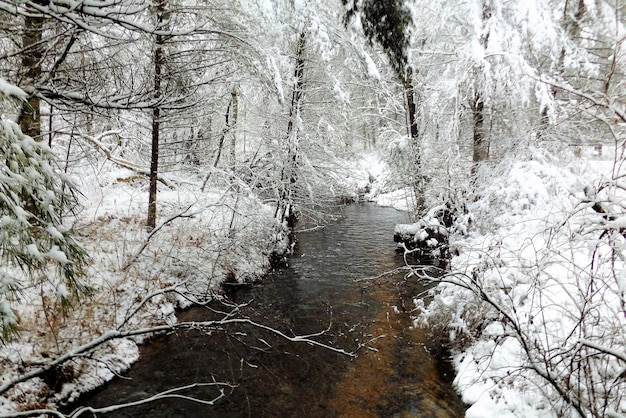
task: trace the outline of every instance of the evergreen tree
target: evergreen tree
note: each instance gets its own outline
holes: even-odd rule
[[[405,80],[407,75],[407,65],[408,59],[407,52],[410,45],[408,30],[412,22],[410,11],[404,6],[404,0],[365,0],[361,3],[354,0],[342,0],[343,4],[348,6],[344,22],[346,24],[359,13],[365,35],[370,41],[378,43],[384,50],[392,67],[401,80]]]
[[[0,121],[0,263],[0,341],[5,342],[18,330],[18,320],[11,307],[11,303],[18,300],[20,289],[26,286],[48,284],[48,288],[55,292],[58,305],[63,310],[69,308],[73,301],[89,292],[89,287],[82,282],[83,268],[87,256],[84,250],[74,238],[71,230],[62,225],[62,212],[76,204],[72,185],[68,179],[55,168],[55,157],[47,146],[22,133],[18,124],[3,117]],[[19,95],[25,101],[26,94],[0,79],[0,100],[10,100],[9,96]]]

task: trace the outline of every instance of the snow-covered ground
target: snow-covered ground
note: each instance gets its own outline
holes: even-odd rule
[[[468,202],[466,218],[472,220],[466,236],[453,236],[451,244],[460,251],[451,261],[451,272],[436,289],[432,303],[426,307],[418,300],[422,323],[447,325],[455,348],[456,386],[469,406],[466,417],[499,417],[625,416],[626,412],[626,351],[626,272],[625,268],[626,242],[626,188],[622,180],[626,168],[615,162],[611,150],[605,147],[603,156],[594,155],[591,149],[581,158],[556,157],[535,149],[527,159],[507,160],[485,173],[474,201]]]
[[[398,210],[406,211],[410,211],[414,202],[413,194],[410,188],[406,187],[401,188],[397,188],[390,184],[392,174],[387,162],[380,152],[375,151],[363,152],[360,156],[349,169],[350,175],[348,182],[353,184],[353,187],[360,191],[363,199],[373,202],[384,207],[392,207]]]
[[[14,380],[94,341],[113,331],[121,332],[176,322],[176,310],[219,297],[224,280],[242,282],[259,279],[268,270],[271,252],[286,252],[288,243],[286,227],[275,220],[274,208],[265,204],[244,184],[233,184],[227,173],[214,172],[211,183],[222,186],[202,191],[203,178],[187,173],[181,179],[171,172],[167,179],[175,188],[159,183],[157,228],[150,234],[145,227],[148,201],[147,178],[96,155],[70,168],[69,176],[75,183],[81,205],[75,214],[64,220],[89,255],[84,282],[94,289],[91,297],[82,300],[64,315],[58,308],[55,297],[58,288],[52,280],[24,287],[11,307],[19,319],[19,336],[0,348],[0,387],[11,385],[0,397],[0,415],[17,411],[45,408],[54,409],[103,384],[138,360],[140,345],[147,335],[113,339],[100,345],[86,357],[79,356],[48,373],[14,384]],[[345,163],[346,170],[336,179],[339,190],[351,190],[370,184],[370,196],[379,196],[385,165],[376,154],[367,154],[361,162]]]

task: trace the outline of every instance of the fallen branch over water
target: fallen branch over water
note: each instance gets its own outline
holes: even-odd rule
[[[68,415],[52,409],[42,409],[18,412],[0,416],[4,418],[16,418],[45,415],[48,416],[53,416],[61,418],[76,418],[86,413],[91,413],[91,416],[98,416],[95,414],[101,414],[108,413],[127,408],[138,406],[152,402],[165,399],[181,399],[205,405],[212,406],[218,401],[226,396],[223,388],[234,388],[238,386],[224,382],[214,382],[198,383],[173,388],[139,400],[99,408],[87,407],[80,407]],[[211,387],[209,386],[219,387],[219,394],[211,400],[205,400],[190,396],[180,394],[179,392],[200,387]]]
[[[346,356],[356,357],[355,353],[331,346],[312,339],[325,333],[328,329],[312,334],[290,336],[272,327],[244,318],[236,318],[228,317],[218,320],[195,322],[183,322],[171,325],[167,324],[145,328],[124,331],[116,330],[110,331],[95,339],[70,351],[40,367],[9,380],[0,385],[0,395],[6,392],[19,383],[38,377],[75,358],[84,356],[109,341],[131,337],[183,330],[207,330],[230,325],[249,325],[272,333],[291,342],[306,343],[310,345],[320,347]],[[11,416],[25,416],[23,415],[7,415]]]

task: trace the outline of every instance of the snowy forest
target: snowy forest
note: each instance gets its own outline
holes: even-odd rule
[[[256,281],[290,254],[289,232],[298,225],[319,226],[343,203],[367,200],[407,211],[414,223],[399,228],[418,239],[417,250],[405,246],[408,274],[433,283],[427,298],[414,297],[414,325],[440,329],[449,337],[456,377],[453,384],[468,407],[466,417],[626,417],[626,0],[230,0],[0,0],[0,416],[65,416],[56,409],[117,376],[139,358],[139,345],[153,334],[186,325],[176,321],[176,311],[220,297],[224,284]],[[409,253],[426,249],[450,258],[447,268],[436,278],[424,276]]]

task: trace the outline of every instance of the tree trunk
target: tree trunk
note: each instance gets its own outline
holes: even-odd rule
[[[238,119],[238,94],[235,86],[231,92],[231,101],[232,105],[231,112],[231,125],[230,123],[232,133],[231,136],[231,147],[230,164],[232,169],[234,169],[236,164],[236,131]]]
[[[151,151],[150,174],[149,197],[147,223],[147,227],[148,231],[152,231],[156,227],[157,209],[157,193],[158,171],[159,148],[160,134],[160,125],[161,109],[158,103],[162,95],[161,88],[163,60],[164,62],[163,50],[164,40],[162,35],[158,33],[155,36],[154,71],[154,95],[155,103],[152,112],[152,132]],[[157,30],[161,30],[164,22],[165,6],[164,1],[158,1],[156,5]]]
[[[415,90],[413,84],[413,71],[410,66],[407,71],[405,82],[405,92],[407,109],[408,117],[408,128],[410,137],[413,142],[419,140],[418,117],[417,113],[417,109],[415,97]]]
[[[301,103],[303,93],[304,75],[304,50],[306,43],[306,36],[305,32],[301,32],[297,47],[296,62],[294,73],[294,77],[295,81],[291,104],[287,130],[287,137],[292,139],[292,134],[295,130],[294,126],[296,118],[299,116]]]
[[[413,76],[413,69],[409,65],[404,82],[407,112],[408,129],[410,140],[410,149],[412,150],[413,168],[413,189],[415,197],[415,210],[418,217],[422,214],[425,208],[425,185],[422,161],[421,156],[422,152],[421,147],[421,141],[419,129],[419,122],[420,118],[419,105],[417,102]]]
[[[228,104],[225,114],[225,126],[222,132],[218,142],[218,147],[216,155],[213,164],[214,170],[218,166],[221,156],[223,149],[226,136],[229,132],[232,127],[232,125],[230,121],[231,109],[233,105],[232,101],[233,97],[231,95],[231,99]],[[201,189],[201,191],[204,191],[213,171],[209,171],[203,182]],[[209,120],[209,134],[211,131],[210,118]]]
[[[22,66],[25,70],[24,78],[27,86],[34,87],[35,83],[40,77],[42,72],[41,63],[43,56],[42,43],[43,17],[39,16],[28,16],[24,18],[24,31],[22,37],[22,57],[21,55]],[[25,103],[23,103],[18,119],[18,123],[23,133],[33,138],[38,141],[42,140],[41,132],[40,99],[37,97],[36,92],[32,92]]]
[[[489,146],[487,140],[486,142],[484,127],[484,101],[481,93],[476,92],[470,102],[470,107],[473,117],[473,161],[476,165],[481,162],[487,160],[489,157]]]
[[[295,185],[297,181],[298,143],[297,119],[299,118],[304,90],[304,69],[305,65],[304,52],[306,44],[306,33],[301,31],[297,46],[296,61],[294,72],[294,86],[287,129],[287,139],[288,153],[286,161],[281,174],[281,189],[279,193],[279,199],[276,210],[275,217],[280,216],[281,221],[286,220],[289,227],[294,226],[296,219],[293,206],[293,197]]]
[[[570,4],[570,0],[566,0],[564,5],[563,14],[563,26],[571,40],[580,38],[581,29],[580,22],[583,18],[585,14],[585,7],[584,0],[578,0],[575,13],[573,15],[567,12]],[[537,139],[540,140],[544,139],[547,130],[549,126],[549,108],[546,106],[541,109],[540,116],[539,127],[537,131]],[[561,76],[563,72],[563,67],[565,59],[566,49],[562,48],[558,61],[557,70],[558,75]],[[555,101],[557,97],[557,89],[554,87],[550,87],[549,90],[552,101]]]
[[[485,117],[484,108],[485,94],[480,83],[476,80],[473,97],[469,98],[469,106],[472,113],[473,123],[473,133],[472,137],[473,157],[472,159],[473,163],[471,171],[473,180],[475,180],[480,163],[489,158],[489,145],[484,126]],[[487,1],[483,5],[483,14],[482,16],[483,24],[487,23],[491,16],[491,11]],[[488,30],[481,39],[484,50],[487,51],[490,34]]]
[[[217,153],[213,164],[213,168],[216,168],[218,166],[221,156],[223,148],[226,135],[229,131],[231,126],[230,123],[230,116],[232,104],[232,101],[228,103],[227,109],[225,115],[225,126],[219,139]]]

